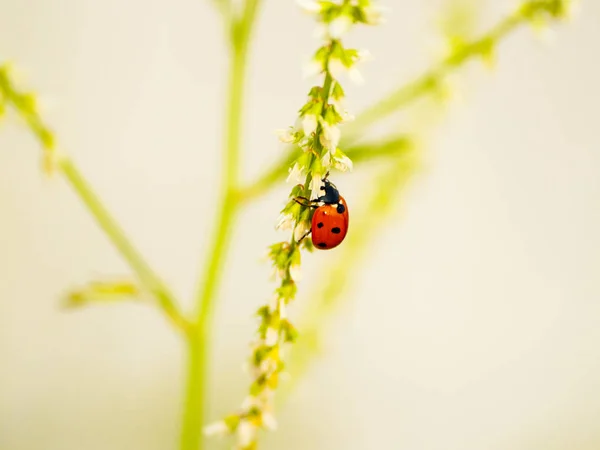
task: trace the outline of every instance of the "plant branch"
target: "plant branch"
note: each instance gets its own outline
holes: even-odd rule
[[[280,403],[284,402],[294,388],[297,381],[306,373],[319,350],[323,325],[339,309],[344,294],[352,289],[351,284],[357,277],[356,271],[360,262],[364,262],[364,256],[373,238],[381,234],[377,232],[385,222],[385,218],[393,212],[397,199],[409,181],[417,172],[419,165],[419,154],[414,148],[404,154],[397,154],[379,175],[374,177],[374,189],[363,202],[362,211],[357,212],[352,234],[347,237],[336,262],[331,265],[332,269],[320,280],[313,285],[317,287],[306,297],[308,304],[299,322],[299,327],[302,331],[301,336],[292,350],[287,369],[293,376],[283,389]]]
[[[205,421],[206,393],[209,352],[209,344],[218,287],[221,281],[224,264],[226,259],[233,229],[233,224],[240,206],[238,191],[240,163],[243,105],[249,41],[260,4],[260,0],[247,0],[240,18],[233,20],[230,31],[232,59],[229,77],[227,123],[224,139],[224,153],[223,170],[219,211],[215,222],[211,248],[207,255],[196,299],[197,305],[197,315],[189,341],[189,360],[181,442],[181,450],[197,450],[203,448],[202,430]]]
[[[361,143],[346,148],[345,153],[352,160],[355,165],[365,163],[374,160],[397,156],[410,150],[413,144],[412,137],[404,135],[399,135],[375,141]],[[243,202],[248,202],[259,197],[273,187],[279,180],[283,179],[287,176],[289,167],[298,157],[302,151],[295,147],[290,146],[285,163],[279,163],[273,166],[254,182],[245,187],[241,188],[239,194]]]
[[[558,18],[567,14],[564,6],[565,0],[533,0],[525,3],[515,11],[501,20],[487,32],[475,39],[454,45],[450,54],[431,68],[407,84],[402,84],[398,89],[387,95],[359,114],[354,122],[347,125],[347,130],[341,144],[344,149],[349,148],[349,143],[359,140],[368,130],[371,126],[390,115],[409,106],[421,98],[438,92],[446,76],[474,58],[492,58],[496,44],[520,26],[539,18],[542,14],[546,14],[553,18]],[[300,151],[296,148],[286,153],[243,191],[246,198],[254,198],[266,192],[285,176],[290,165],[297,157]],[[350,148],[347,155],[352,158]]]
[[[5,66],[0,68],[0,93],[6,102],[11,105],[20,116],[25,120],[33,134],[37,137],[44,151],[45,161],[45,166],[48,171],[55,170],[61,173],[109,239],[137,276],[142,284],[153,296],[164,313],[177,328],[184,331],[188,331],[188,323],[180,313],[175,303],[175,297],[166,285],[133,245],[117,222],[100,200],[74,163],[65,155],[56,151],[54,135],[38,114],[35,103],[35,97],[31,94],[25,94],[18,91],[15,87],[9,75],[9,69]]]
[[[508,16],[501,21],[489,31],[475,40],[455,46],[450,54],[435,66],[407,84],[390,93],[360,114],[350,128],[350,137],[363,135],[370,126],[388,116],[410,105],[419,99],[427,95],[433,94],[439,90],[444,79],[449,73],[459,68],[471,59],[478,57],[487,57],[498,41],[517,28],[521,24],[526,21],[520,14],[515,13]]]
[[[288,384],[279,399],[281,403],[287,398],[299,379],[307,372],[319,351],[325,322],[330,319],[341,304],[343,294],[349,290],[351,282],[356,279],[355,272],[373,237],[378,235],[374,230],[381,226],[386,216],[393,212],[394,202],[402,192],[406,184],[419,167],[419,157],[411,157],[409,153],[407,158],[396,159],[391,168],[385,170],[378,179],[375,190],[365,203],[371,208],[354,215],[359,218],[354,227],[332,272],[328,272],[322,281],[313,284],[318,287],[308,297],[309,303],[300,322],[302,337],[292,351],[289,366],[290,372],[294,374],[293,382]],[[536,15],[546,14],[555,19],[568,14],[563,0],[537,0],[524,3],[518,10],[500,22],[489,32],[479,39],[456,48],[453,54],[436,67],[405,87],[398,90],[388,99],[383,100],[362,114],[352,131],[362,130],[386,116],[429,93],[447,73],[476,55],[487,57],[497,43],[523,23],[536,19]]]
[[[67,158],[63,157],[58,162],[58,166],[65,178],[70,184],[94,218],[100,227],[105,233],[136,274],[142,283],[153,295],[157,300],[160,307],[174,325],[186,332],[189,327],[188,322],[180,313],[174,302],[174,296],[160,278],[152,269],[138,251],[132,244],[116,221],[99,199],[73,162]]]

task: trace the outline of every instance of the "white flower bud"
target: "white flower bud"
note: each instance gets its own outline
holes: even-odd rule
[[[317,59],[312,59],[312,60],[305,64],[303,68],[303,77],[305,78],[309,78],[317,75],[322,72],[323,68],[323,66],[321,62],[316,60]]]
[[[258,407],[259,405],[258,399],[256,396],[250,395],[246,397],[242,403],[241,407],[245,410],[250,409],[254,407]]]
[[[257,431],[257,426],[248,420],[241,420],[237,430],[238,444],[241,448],[245,448],[251,446],[256,439]]]
[[[354,67],[353,67],[348,70],[348,76],[351,81],[357,85],[361,85],[364,84],[364,79],[361,74],[359,70]]]
[[[320,137],[320,141],[323,146],[331,151],[335,151],[338,145],[341,138],[341,132],[339,128],[334,125],[330,125],[329,123],[322,119],[321,122],[322,129],[323,131]]]
[[[309,136],[316,131],[318,123],[318,119],[316,115],[312,114],[306,114],[303,118],[302,124],[304,132],[306,136]]]
[[[294,222],[294,220],[292,216],[288,214],[284,214],[282,213],[279,217],[276,227],[277,230],[292,230]]]
[[[261,416],[262,425],[269,430],[273,430],[272,431],[277,429],[277,422],[274,416],[274,415],[269,412],[263,412]]]
[[[279,332],[275,328],[269,327],[266,332],[265,340],[265,344],[270,347],[274,346],[278,343],[279,339]]]
[[[293,132],[295,130],[287,128],[289,129],[279,129],[275,131],[279,139],[282,143],[293,143],[296,139],[296,138]]]
[[[296,164],[291,168],[289,170],[289,175],[287,179],[287,182],[293,181],[291,182],[301,183],[303,180],[303,169],[297,164]]]
[[[332,56],[328,62],[328,70],[332,77],[337,80],[347,71],[346,67],[340,59]]]
[[[320,190],[320,189],[322,185],[322,174],[318,173],[314,173],[311,182],[310,186],[311,192],[312,197],[315,198],[319,197],[321,195]]]
[[[339,156],[337,155],[334,156],[334,164],[335,168],[343,172],[350,171],[352,171],[353,167],[353,163],[352,163],[351,159],[344,154],[340,154]]]
[[[302,221],[297,224],[295,229],[294,232],[294,237],[296,241],[299,241],[300,239],[304,238],[307,233],[310,229],[310,224],[306,221]]]
[[[279,311],[280,319],[282,319],[283,320],[287,318],[287,305],[284,299],[279,299]]]
[[[363,7],[363,12],[366,18],[366,22],[370,25],[377,25],[383,23],[385,20],[382,14],[388,9],[383,7],[374,5],[371,5]]]
[[[302,273],[300,264],[290,265],[290,274],[291,278],[295,281],[300,281],[302,278]]]
[[[224,421],[219,421],[208,425],[204,427],[203,431],[206,436],[224,436],[226,435],[231,431],[227,425]]]
[[[329,33],[330,37],[334,39],[338,39],[348,32],[352,25],[352,19],[348,15],[344,14],[330,22],[329,27]]]
[[[318,14],[321,12],[322,8],[320,2],[312,0],[297,0],[298,5],[305,11],[308,13],[313,14]]]

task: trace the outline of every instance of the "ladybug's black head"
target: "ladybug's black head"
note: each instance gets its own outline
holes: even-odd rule
[[[318,200],[326,204],[335,204],[339,203],[340,199],[340,195],[338,190],[335,185],[325,178],[321,181],[323,181],[323,185],[320,189],[325,192],[325,195],[321,196]]]

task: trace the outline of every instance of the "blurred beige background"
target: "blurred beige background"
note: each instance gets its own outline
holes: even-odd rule
[[[331,327],[325,357],[303,382],[280,416],[280,431],[267,439],[269,449],[547,450],[600,448],[600,154],[599,142],[600,3],[587,0],[577,22],[557,28],[553,44],[543,44],[524,28],[501,46],[498,69],[491,73],[475,66],[456,81],[461,100],[451,105],[430,140],[426,171],[413,182],[399,213],[376,239],[350,302]],[[0,56],[17,61],[27,83],[42,93],[44,109],[61,140],[142,250],[184,298],[191,297],[202,252],[207,248],[215,202],[226,61],[219,22],[205,0],[0,0]],[[175,448],[181,404],[182,344],[153,310],[131,305],[97,307],[74,313],[60,312],[57,299],[64,289],[98,276],[126,274],[126,268],[64,183],[40,177],[37,144],[14,120],[0,124],[0,450],[162,450]],[[301,65],[317,44],[309,37],[314,24],[291,1],[267,0],[253,52],[245,137],[245,177],[253,177],[282,150],[271,131],[291,124],[310,82],[301,78]],[[267,245],[281,237],[272,229],[287,188],[283,187],[243,213],[243,225],[237,231],[217,319],[211,419],[236,408],[248,383],[240,369],[255,325],[250,314],[270,295],[269,268],[258,260]],[[437,2],[391,1],[388,25],[358,33],[351,40],[369,49],[376,58],[364,67],[366,86],[349,88],[350,108],[355,111],[428,65],[435,55]],[[337,182],[350,202],[361,197],[362,168]],[[304,260],[309,270],[301,289],[309,290],[319,264],[333,263],[336,255],[320,253]],[[495,2],[484,19],[487,24],[514,6],[512,2]]]

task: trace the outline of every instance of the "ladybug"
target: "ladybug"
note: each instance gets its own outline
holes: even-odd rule
[[[349,217],[348,208],[345,199],[340,195],[338,190],[333,183],[325,178],[321,181],[325,184],[320,188],[325,194],[310,202],[316,209],[313,215],[311,228],[312,242],[315,248],[325,250],[332,249],[338,246],[344,239],[347,233],[349,224]],[[315,206],[314,203],[321,204],[320,206]]]

